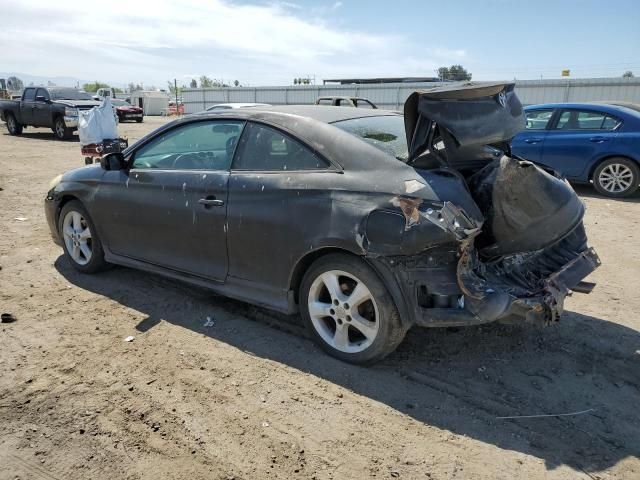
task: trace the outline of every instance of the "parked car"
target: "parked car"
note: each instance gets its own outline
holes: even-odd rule
[[[96,101],[86,92],[70,88],[50,87],[26,87],[23,92],[21,100],[6,100],[0,101],[0,118],[6,122],[8,131],[12,135],[20,135],[25,127],[30,126],[51,128],[57,138],[63,140],[71,137],[78,124],[78,110],[90,109],[101,103]]]
[[[525,108],[526,122],[525,130],[514,138],[512,144],[513,153],[521,157],[556,170],[573,183],[592,183],[599,193],[612,197],[625,197],[635,193],[640,183],[640,107],[636,105],[612,105],[597,103],[562,103],[530,106]]]
[[[133,120],[139,123],[143,123],[143,111],[140,107],[134,106],[123,100],[112,98],[111,102],[114,107],[116,111],[119,122],[123,122],[129,120]]]
[[[413,94],[406,103],[404,117],[388,111],[316,106],[289,106],[237,109],[184,117],[159,128],[123,152],[103,156],[100,164],[71,171],[53,180],[44,205],[53,240],[62,246],[69,263],[80,272],[94,273],[110,262],[157,273],[196,284],[251,303],[287,313],[300,312],[313,337],[329,353],[348,362],[369,363],[380,359],[395,349],[411,326],[436,327],[473,325],[495,321],[555,322],[562,312],[563,299],[570,290],[588,293],[594,286],[581,280],[599,265],[598,256],[588,247],[583,224],[584,206],[568,183],[527,162],[502,155],[511,139],[524,125],[523,111],[511,84],[472,84]]]
[[[247,108],[252,107],[267,107],[271,104],[261,103],[241,103],[237,102],[235,103],[225,103],[217,104],[207,108],[204,112],[210,112],[223,111],[231,109]],[[198,113],[203,113],[202,111]]]
[[[370,101],[364,98],[357,97],[337,96],[326,96],[320,97],[316,100],[316,105],[351,107],[364,108],[377,109],[377,106]]]

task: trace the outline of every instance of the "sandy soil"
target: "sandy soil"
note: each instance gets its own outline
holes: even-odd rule
[[[50,179],[59,173],[83,164],[77,141],[57,142],[49,130],[29,128],[22,137],[9,137],[3,127],[0,137],[0,311],[14,314],[18,321],[0,326],[0,479],[354,479],[375,478],[442,479],[640,479],[640,318],[640,198],[623,201],[598,198],[590,188],[578,189],[588,207],[585,225],[604,265],[589,278],[599,284],[593,294],[568,298],[567,313],[559,325],[547,328],[493,325],[464,329],[412,330],[396,353],[372,369],[350,366],[326,356],[302,334],[295,318],[285,318],[178,283],[120,267],[92,277],[72,271],[50,239],[41,205]],[[149,118],[142,125],[126,124],[120,128],[133,140],[165,121]],[[577,416],[503,420],[497,417],[587,411]],[[208,316],[215,325],[204,327]]]

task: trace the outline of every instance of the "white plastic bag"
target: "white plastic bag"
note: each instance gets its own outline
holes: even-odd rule
[[[78,131],[81,145],[96,144],[100,143],[107,139],[114,139],[118,138],[117,126],[114,111],[109,97],[105,97],[101,105],[94,107],[89,110],[78,110]]]

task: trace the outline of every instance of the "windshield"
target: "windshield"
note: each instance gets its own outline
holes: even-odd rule
[[[112,97],[111,101],[112,105],[117,106],[131,106],[129,103],[123,100],[113,99]]]
[[[49,91],[52,100],[94,100],[89,93],[72,89],[63,89],[55,90],[53,89]]]
[[[408,151],[403,116],[399,115],[387,115],[383,116],[375,116],[339,121],[331,124],[341,129],[358,137],[382,151],[404,162],[408,161]]]

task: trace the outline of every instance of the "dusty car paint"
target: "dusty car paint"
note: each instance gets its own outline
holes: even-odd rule
[[[407,124],[412,165],[401,162],[352,135],[328,124],[333,121],[394,113],[335,107],[271,107],[267,110],[250,109],[187,117],[160,128],[125,151],[125,159],[154,137],[185,123],[231,119],[268,125],[294,137],[331,165],[327,170],[274,172],[228,171],[153,172],[127,168],[107,171],[95,165],[68,172],[48,194],[44,206],[53,237],[58,239],[58,215],[63,204],[73,198],[80,199],[94,219],[108,261],[163,274],[208,287],[223,294],[288,313],[297,311],[297,288],[306,269],[324,253],[342,251],[362,257],[384,281],[405,325],[437,326],[462,325],[514,319],[554,322],[562,311],[562,300],[599,262],[594,252],[587,248],[582,225],[583,206],[569,186],[532,165],[509,157],[507,135],[520,120],[512,86],[479,91],[469,88],[471,109],[475,98],[484,105],[510,108],[511,127],[496,119],[496,130],[487,129],[475,141],[468,124],[464,126],[464,145],[487,166],[467,178],[447,163],[446,154],[434,154],[433,140],[438,124],[429,117],[432,103],[438,101],[434,91],[423,97],[418,92],[407,108],[418,108]],[[557,207],[561,199],[568,200],[568,217],[551,218],[545,211],[521,232],[509,232],[509,221],[526,219],[532,184],[553,187],[546,207]],[[455,121],[439,132],[446,146],[459,146]],[[224,199],[224,207],[211,211],[198,204],[198,199],[208,196]],[[510,205],[505,229],[491,209]],[[530,244],[532,229],[549,221],[560,228],[541,230]],[[496,178],[516,178],[528,181],[506,182],[514,188],[501,190]],[[501,158],[483,153],[487,139],[492,142],[490,148],[507,154]],[[416,167],[424,153],[434,156],[425,168]],[[165,192],[160,198],[149,193],[151,184]]]

